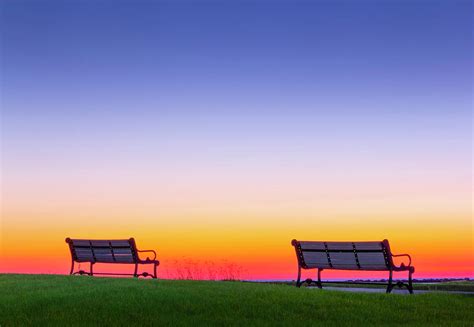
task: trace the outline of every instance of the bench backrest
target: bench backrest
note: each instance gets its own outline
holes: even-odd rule
[[[69,245],[69,246],[73,260],[77,262],[94,262],[107,263],[136,263],[138,259],[137,251],[135,242],[133,238],[117,240],[96,240],[74,239],[67,238],[66,241]]]
[[[312,241],[301,241],[293,240],[292,244],[295,248],[299,264],[304,268],[336,269],[355,270],[390,270],[393,265],[389,244],[387,240],[370,242],[334,242]]]

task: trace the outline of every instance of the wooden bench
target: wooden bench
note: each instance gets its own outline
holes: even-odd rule
[[[150,276],[157,279],[157,268],[159,262],[156,258],[156,252],[153,250],[138,250],[134,238],[115,240],[98,240],[76,239],[66,238],[66,243],[68,243],[72,260],[70,274],[84,274],[92,276],[95,274],[106,275],[131,275],[135,277],[143,276],[145,277]],[[97,263],[120,264],[134,264],[135,268],[133,274],[115,273],[93,273],[93,265]],[[145,272],[138,274],[138,264],[152,264],[154,268],[152,274]],[[74,266],[76,262],[79,263],[90,263],[90,271],[88,272],[81,270],[74,272]],[[148,252],[153,254],[153,259],[148,257],[144,260],[138,256],[143,252]]]
[[[413,294],[412,277],[415,269],[411,264],[411,257],[407,254],[402,254],[398,255],[392,254],[388,240],[369,242],[334,242],[312,241],[302,241],[292,240],[291,244],[295,247],[298,264],[298,275],[296,286],[299,287],[302,285],[301,278],[301,269],[317,269],[317,280],[315,283],[317,287],[322,288],[321,275],[321,271],[328,269],[348,270],[371,271],[389,271],[389,276],[388,283],[362,282],[357,282],[357,284],[370,284],[387,285],[386,293],[390,293],[394,287],[393,278],[393,272],[408,271],[408,284],[400,281],[395,284],[400,288],[404,286]],[[393,257],[405,257],[409,260],[407,264],[403,263],[399,266],[394,264]],[[328,281],[324,283],[350,283],[348,282]],[[306,280],[308,285],[314,282],[311,278]]]

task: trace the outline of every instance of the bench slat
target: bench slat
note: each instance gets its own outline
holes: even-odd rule
[[[382,243],[380,242],[354,242],[355,248],[358,250],[378,250],[382,251],[383,249]]]
[[[300,244],[302,250],[310,249],[317,250],[325,250],[325,247],[324,242],[317,242],[302,241]]]
[[[90,241],[92,246],[95,247],[109,247],[109,241],[107,240],[92,240]]]
[[[326,242],[328,250],[353,250],[353,246],[352,242]]]
[[[116,262],[129,263],[134,263],[135,261],[133,257],[131,256],[122,256],[118,257],[116,256],[115,258]]]
[[[128,249],[123,248],[119,248],[121,249],[113,248],[115,256],[122,255],[132,255],[132,251],[129,247]]]
[[[90,244],[89,240],[71,240],[74,247],[75,246],[90,246]]]
[[[131,246],[129,240],[110,240],[112,247],[129,247]]]
[[[93,248],[93,250],[96,256],[97,255],[112,255],[112,252],[110,248]]]
[[[77,260],[79,261],[88,262],[94,261],[94,258],[91,256],[77,256]]]

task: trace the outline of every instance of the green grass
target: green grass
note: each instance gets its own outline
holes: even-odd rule
[[[287,326],[371,326],[390,325],[397,326],[401,324],[416,326],[474,326],[474,297],[454,294],[420,294],[412,296],[392,294],[368,294],[297,288],[286,285],[280,285],[234,282],[180,281],[113,278],[99,278],[79,276],[22,275],[0,275],[0,326],[49,325],[98,325],[105,326],[151,325],[166,326],[192,325]]]
[[[474,282],[470,281],[452,281],[450,282],[433,283],[421,284],[415,284],[415,289],[425,290],[440,291],[465,291],[474,292]]]
[[[474,281],[447,281],[449,282],[417,283],[413,284],[415,292],[417,290],[442,291],[447,291],[470,292],[474,292]],[[386,289],[386,285],[372,285],[366,284],[334,283],[325,283],[323,279],[323,287],[339,287],[362,288],[377,288]],[[273,282],[273,284],[280,284],[295,285],[295,283],[285,282]],[[399,289],[396,285],[393,290]],[[403,290],[407,290],[404,287]]]

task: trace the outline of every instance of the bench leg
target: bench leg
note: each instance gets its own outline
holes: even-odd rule
[[[152,278],[155,279],[157,279],[157,264],[154,264],[154,274]]]
[[[409,274],[408,289],[410,294],[413,294],[412,276],[412,272],[410,269]]]
[[[389,272],[389,278],[388,285],[386,291],[386,293],[391,293],[392,289],[393,289],[393,285],[392,280],[393,282],[392,276],[393,278],[393,273],[391,269]]]
[[[73,275],[74,269],[74,260],[72,260],[71,268],[70,271],[70,275]]]
[[[138,271],[138,263],[135,263],[134,273],[133,277],[139,278],[138,277],[138,273],[137,275]]]
[[[324,269],[320,269],[318,268],[317,276],[318,278],[317,287],[320,289],[322,289],[321,275],[321,271]]]
[[[93,264],[91,261],[90,266],[90,276],[93,276]]]
[[[401,281],[398,281],[394,286],[393,283],[393,277],[392,279],[393,273],[394,272],[390,271],[389,279],[387,288],[386,293],[391,293],[395,285],[401,288],[405,286],[408,290],[410,294],[413,294],[414,293],[413,289],[412,276],[413,272],[411,271],[409,271],[408,282],[408,284],[405,283]]]
[[[301,266],[298,266],[298,274],[296,283],[296,287],[298,287],[298,289],[301,285]]]

